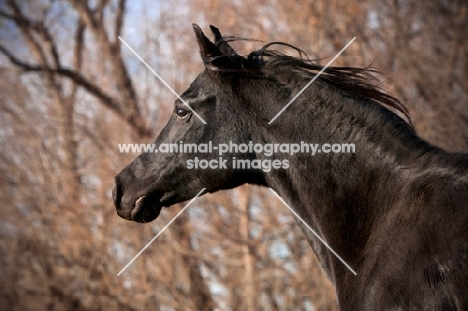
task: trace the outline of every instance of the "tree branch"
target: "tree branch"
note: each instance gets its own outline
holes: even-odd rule
[[[78,72],[79,71],[81,70],[83,57],[82,58],[83,42],[85,26],[84,22],[80,19],[79,18],[75,37],[75,44],[73,56],[73,66],[74,70]],[[76,89],[77,84],[75,83],[74,82],[72,89],[72,94],[73,98],[76,93]]]
[[[109,39],[102,22],[94,17],[86,3],[80,0],[69,0],[78,12],[80,17],[91,30],[95,36],[100,46],[100,50],[103,54],[104,58],[108,59],[111,63],[112,75],[117,88],[123,96],[126,104],[122,112],[126,118],[133,118],[141,115],[138,103],[138,99],[130,77],[121,56],[119,43],[116,39],[113,44]],[[116,30],[121,31],[123,20],[125,5],[125,1],[119,0],[118,11],[116,21]],[[103,0],[100,5],[104,11],[104,7],[108,2]]]
[[[101,0],[97,8],[97,16],[100,24],[102,25],[103,21],[103,15],[104,9],[108,3],[109,0]]]
[[[125,9],[126,4],[126,0],[120,0],[118,4],[118,8],[116,16],[116,21],[115,32],[114,37],[117,43],[117,38],[120,36],[123,24],[123,20]]]
[[[22,61],[16,57],[3,46],[0,44],[0,52],[4,54],[16,66],[26,71],[33,72],[43,72],[60,75],[69,78],[76,84],[81,86],[98,99],[107,107],[116,113],[126,121],[142,136],[147,136],[151,135],[151,130],[147,128],[143,120],[139,115],[133,114],[125,114],[116,101],[97,86],[92,83],[81,74],[80,73],[70,69],[61,67],[57,68],[51,68],[46,65],[43,66],[39,65],[32,65]]]
[[[44,62],[46,61],[45,55],[44,55],[42,50],[38,42],[34,38],[28,29],[32,29],[38,31],[40,27],[38,23],[25,18],[20,9],[18,5],[12,0],[7,0],[7,4],[13,12],[13,15],[3,12],[3,17],[8,17],[16,23],[24,37],[26,42],[30,47],[31,51],[36,54],[36,57]]]
[[[93,29],[94,31],[98,28],[98,24],[96,20],[94,19],[92,14],[87,4],[87,1],[79,0],[71,0],[70,2],[75,9],[76,9],[79,14],[79,18],[83,20],[89,28]]]

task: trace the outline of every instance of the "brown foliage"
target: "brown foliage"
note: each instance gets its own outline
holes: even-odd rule
[[[217,25],[224,33],[269,41],[284,41],[302,48],[313,58],[323,58],[324,64],[353,37],[358,38],[334,65],[365,66],[371,64],[388,74],[387,87],[408,106],[417,131],[427,140],[449,150],[467,150],[468,126],[468,47],[464,44],[468,23],[466,2],[444,1],[328,1],[222,1],[127,2],[123,0],[75,1],[7,1],[0,3],[0,145],[0,197],[2,203],[0,233],[0,310],[267,310],[332,310],[337,310],[333,288],[324,276],[314,255],[287,209],[263,189],[247,186],[201,198],[166,231],[119,278],[116,273],[182,208],[178,205],[164,211],[161,219],[147,225],[126,222],[115,215],[110,193],[114,175],[136,155],[119,153],[117,143],[149,142],[169,117],[174,96],[117,39],[121,35],[177,92],[181,92],[202,68],[191,28],[191,22]],[[263,44],[256,41],[235,46],[244,53]]]

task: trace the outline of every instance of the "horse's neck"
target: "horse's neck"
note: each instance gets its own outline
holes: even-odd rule
[[[349,264],[356,266],[364,254],[364,248],[379,214],[390,207],[398,196],[398,187],[412,168],[413,159],[419,158],[429,146],[414,135],[398,128],[401,124],[392,125],[386,118],[378,115],[379,111],[370,109],[368,113],[377,115],[366,115],[362,109],[355,109],[344,105],[328,108],[321,107],[310,113],[313,119],[309,124],[298,124],[296,129],[278,131],[271,140],[284,142],[331,143],[338,142],[343,143],[350,142],[355,144],[355,154],[299,154],[289,157],[289,168],[285,170],[277,170],[267,175],[267,185],[277,191],[295,210],[302,219],[306,222]],[[346,269],[305,227],[301,226],[328,275],[333,281],[338,269]],[[404,139],[414,140],[414,145]]]

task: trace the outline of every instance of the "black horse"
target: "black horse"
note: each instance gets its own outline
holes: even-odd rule
[[[211,26],[216,41],[212,43],[197,26],[193,25],[205,69],[174,104],[173,115],[154,143],[206,143],[211,141],[214,146],[228,142],[261,144],[294,142],[333,143],[355,143],[355,153],[319,154],[314,155],[299,153],[292,156],[278,152],[270,156],[260,153],[231,150],[224,154],[224,159],[259,160],[287,160],[288,167],[281,166],[268,172],[259,168],[234,169],[229,160],[225,169],[188,169],[187,162],[194,158],[213,160],[219,158],[217,153],[143,153],[116,176],[113,197],[119,217],[140,222],[149,222],[158,217],[161,209],[192,198],[204,187],[209,192],[233,188],[247,182],[273,188],[358,274],[353,274],[299,222],[328,276],[336,287],[340,308],[346,310],[468,310],[468,154],[448,153],[427,143],[415,134],[405,108],[397,99],[381,90],[371,70],[348,67],[328,67],[273,123],[268,122],[323,68],[306,58],[298,48],[282,43],[271,43],[245,57],[237,54],[229,44],[233,37],[222,37],[218,29]],[[292,57],[271,49],[272,44],[281,44],[300,52],[298,57]],[[404,115],[407,121],[385,107],[389,106]],[[207,124],[200,122],[199,115]]]

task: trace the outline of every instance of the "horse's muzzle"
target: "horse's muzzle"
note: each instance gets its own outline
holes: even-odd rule
[[[162,207],[159,203],[159,199],[154,196],[139,195],[139,196],[128,193],[124,193],[124,188],[117,175],[115,179],[115,184],[112,191],[112,196],[117,213],[121,217],[125,219],[143,223],[152,221],[159,216]]]

